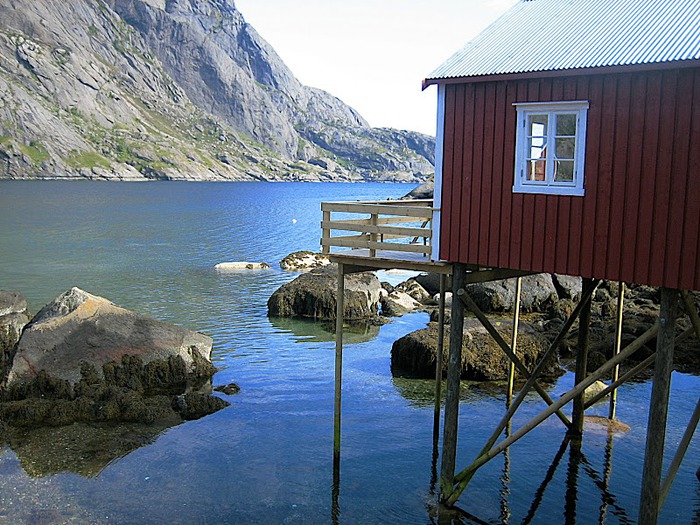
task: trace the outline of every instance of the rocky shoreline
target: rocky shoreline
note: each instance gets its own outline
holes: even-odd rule
[[[351,323],[384,324],[393,317],[419,310],[431,312],[431,321],[427,327],[408,334],[394,343],[391,352],[392,373],[396,376],[434,378],[437,340],[438,275],[421,274],[395,286],[382,282],[371,272],[346,276],[345,305],[345,319]],[[539,274],[523,278],[518,353],[526,364],[534,364],[556,337],[581,295],[582,278],[558,275]],[[279,288],[268,300],[268,316],[273,317],[294,317],[311,320],[331,321],[336,318],[337,267],[331,264],[312,269]],[[508,360],[477,320],[469,314],[465,320],[462,377],[469,380],[488,381],[504,379]],[[602,282],[593,296],[588,365],[593,371],[612,356],[618,288],[616,283]],[[485,312],[507,340],[510,336],[514,303],[514,280],[469,285],[467,291],[481,310]],[[629,286],[626,296],[622,340],[623,347],[630,343],[654,324],[658,316],[659,302],[658,290],[647,286]],[[677,371],[700,374],[700,346],[696,338],[691,337],[676,344],[674,365]],[[560,345],[557,359],[548,365],[545,377],[555,378],[562,374],[576,354],[578,339],[578,321]],[[632,366],[655,352],[655,339],[635,354]],[[690,326],[685,319],[679,319],[678,333]],[[445,323],[449,323],[449,304],[452,296],[448,293]],[[443,366],[445,371],[447,356],[445,352]],[[309,268],[296,268],[301,272]]]

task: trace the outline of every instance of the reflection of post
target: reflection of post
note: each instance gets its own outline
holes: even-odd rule
[[[503,474],[501,478],[500,503],[500,522],[507,525],[511,516],[511,511],[509,507],[509,501],[510,489],[509,485],[511,480],[510,475],[510,467],[509,448],[506,448],[503,453],[504,459],[504,463]],[[509,420],[507,424],[505,432],[507,437],[511,436],[512,422]]]
[[[603,525],[605,524],[609,498],[608,498],[610,479],[612,466],[613,437],[614,433],[610,427],[608,433],[604,461],[603,484],[601,495],[601,504],[599,516],[599,525]]]
[[[340,469],[339,456],[337,461],[334,457],[333,468],[332,502],[331,512],[332,524],[337,525],[340,523],[340,507],[339,503],[340,485]]]
[[[578,491],[577,487],[579,466],[581,461],[581,444],[580,440],[572,440],[569,448],[570,456],[566,482],[565,507],[564,513],[566,525],[576,525],[576,512]]]
[[[522,524],[523,525],[527,525],[531,523],[542,500],[547,487],[553,478],[556,471],[569,443],[570,437],[568,433],[567,433],[548,470],[542,483],[538,488],[536,492],[535,497]]]

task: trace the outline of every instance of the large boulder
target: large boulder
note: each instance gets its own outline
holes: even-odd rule
[[[512,311],[515,303],[515,287],[516,279],[508,279],[467,285],[466,291],[483,312],[501,312]],[[521,302],[521,310],[526,311],[541,311],[558,300],[558,294],[550,274],[537,274],[528,276],[522,277]]]
[[[478,321],[472,318],[465,319],[462,352],[462,378],[472,380],[501,380],[506,378],[509,365],[509,360],[503,351]],[[394,342],[391,353],[391,367],[393,375],[408,375],[414,377],[433,378],[435,373],[438,327],[432,322],[427,328],[412,332]],[[528,369],[532,370],[549,345],[547,340],[538,333],[536,328],[521,322],[518,338],[516,353]],[[512,323],[509,319],[491,320],[507,342],[511,339]],[[543,377],[556,377],[562,374],[555,357],[546,366]],[[447,370],[448,354],[450,328],[446,325],[442,367],[444,374]]]
[[[322,268],[318,268],[300,276],[276,290],[268,301],[268,315],[276,317],[300,317],[321,320],[331,320],[336,318],[338,265],[332,264]],[[376,276],[370,272],[345,275],[344,310],[344,318],[349,321],[369,319],[377,315],[379,308],[381,284]]]
[[[86,363],[102,374],[103,365],[112,362],[120,362],[123,356],[138,357],[144,366],[153,361],[166,361],[174,355],[182,359],[187,374],[195,374],[202,363],[209,363],[212,349],[212,340],[209,336],[139,315],[117,306],[107,300],[74,287],[60,296],[43,308],[39,312],[25,328],[19,341],[7,379],[7,387],[23,382],[30,382],[36,378],[40,371],[45,370],[54,378],[68,381],[72,385],[81,380],[81,363]]]

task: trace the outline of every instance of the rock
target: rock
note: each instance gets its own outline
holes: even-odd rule
[[[484,312],[504,312],[513,310],[515,299],[515,279],[508,279],[467,285],[466,290],[477,305]],[[537,274],[522,278],[521,305],[521,310],[528,311],[541,310],[556,301],[558,297],[557,291],[549,274]]]
[[[434,178],[421,184],[415,188],[407,194],[401,198],[402,200],[415,199],[432,199],[434,191]]]
[[[630,426],[620,421],[599,416],[584,416],[584,424],[586,425],[586,429],[594,430],[598,429],[602,429],[606,432],[619,433],[630,431]]]
[[[431,295],[439,294],[440,288],[440,275],[436,273],[421,273],[414,277],[414,280],[418,283]],[[451,291],[451,276],[448,275],[446,281],[446,290],[447,292]]]
[[[26,299],[20,293],[9,291],[0,291],[0,383],[6,375],[14,353],[14,348],[24,327],[29,321],[29,316]]]
[[[298,251],[285,256],[280,262],[281,269],[288,271],[307,271],[330,264],[329,256],[325,254],[316,253],[309,251]]]
[[[414,311],[420,308],[423,305],[404,292],[395,290],[382,296],[381,300],[382,314],[388,316],[400,316],[406,313]]]
[[[301,275],[291,282],[284,285],[274,292],[267,303],[269,316],[284,317],[302,317],[321,320],[330,320],[336,318],[337,272],[337,265],[331,264]],[[345,275],[344,314],[347,321],[368,319],[378,314],[381,286],[378,279],[372,272]]]
[[[416,301],[422,304],[428,304],[432,303],[432,296],[414,279],[408,279],[408,280],[397,285],[394,289],[394,291],[404,292],[414,299]]]
[[[53,379],[64,380],[73,385],[80,381],[82,363],[87,363],[102,376],[103,366],[111,362],[120,362],[124,356],[137,357],[145,367],[152,361],[165,361],[176,356],[182,360],[187,374],[200,374],[199,369],[210,362],[212,339],[206,335],[138,315],[115,305],[103,298],[92,295],[78,288],[72,288],[41,309],[24,330],[18,344],[7,380],[7,387],[33,381],[41,370],[47,370]]]
[[[601,392],[607,388],[607,384],[601,381],[596,381],[585,390],[584,395],[584,400],[586,401],[594,397]],[[600,400],[605,399],[604,397]]]
[[[217,264],[214,268],[216,271],[224,273],[229,272],[234,272],[244,270],[262,270],[271,269],[270,265],[263,262],[223,262]]]
[[[507,378],[509,359],[477,320],[468,317],[465,321],[462,355],[462,378],[473,380],[502,380]],[[412,332],[394,342],[391,353],[392,374],[397,375],[407,374],[416,377],[429,378],[434,377],[437,348],[437,325],[431,324],[427,328]],[[537,329],[522,322],[518,337],[517,354],[528,369],[532,369],[541,356],[548,348],[548,341],[538,333]],[[505,339],[509,341],[512,324],[510,320],[491,320]],[[554,358],[543,372],[543,377],[552,378],[561,375],[561,370]],[[443,373],[447,371],[449,334],[450,328],[445,326],[445,349],[443,357]]]
[[[29,316],[26,299],[18,292],[6,291],[0,291],[0,332],[8,332],[12,330],[18,338],[23,328],[29,321]]]
[[[231,383],[227,385],[221,385],[214,388],[214,391],[220,392],[229,395],[234,395],[240,391],[240,387],[235,383]]]
[[[582,278],[578,277],[556,274],[552,274],[552,281],[560,299],[567,299],[575,301],[578,301],[582,292]]]
[[[188,420],[198,419],[205,416],[213,413],[229,405],[229,403],[217,397],[204,394],[191,392],[174,397],[172,403],[173,409],[180,414],[183,419]]]

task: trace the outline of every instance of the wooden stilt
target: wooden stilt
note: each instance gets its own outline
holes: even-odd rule
[[[465,283],[467,266],[461,263],[457,263],[453,265],[452,284],[453,298],[451,308],[451,321],[446,393],[440,484],[442,499],[449,497],[453,489],[456,454],[459,403],[460,391],[460,379],[462,367],[461,359],[464,321],[464,306],[462,302],[456,299],[458,291],[462,289]]]
[[[335,385],[334,408],[334,460],[339,463],[340,453],[341,427],[341,408],[342,386],[342,364],[343,342],[344,302],[344,291],[345,271],[343,263],[338,263],[338,269],[336,323],[336,336],[335,347],[336,351],[335,360]]]
[[[660,499],[660,487],[671,376],[673,360],[675,320],[678,297],[678,291],[673,289],[661,288],[661,302],[659,318],[660,331],[657,340],[657,345],[654,377],[650,404],[645,456],[642,480],[639,521],[640,525],[653,525],[657,523]]]
[[[435,370],[435,396],[434,419],[433,438],[434,446],[437,446],[439,439],[439,432],[441,401],[442,368],[444,345],[444,325],[445,303],[446,279],[446,275],[440,274],[439,297],[438,324],[438,333],[437,350]]]
[[[514,353],[516,352],[517,342],[517,338],[519,323],[522,281],[522,277],[516,278],[515,292],[514,314],[513,321],[513,328],[511,340],[511,348]],[[515,370],[515,365],[513,361],[509,361],[508,381],[507,402],[507,406],[510,406],[513,394]]]
[[[578,348],[576,361],[575,384],[577,385],[583,382],[587,375],[588,344],[591,313],[591,309],[590,302],[586,302],[579,318],[579,325]],[[584,392],[581,393],[575,397],[573,402],[572,425],[571,432],[573,437],[582,437],[585,408],[584,410]],[[583,283],[584,288],[591,285],[592,280],[589,278],[584,278]]]
[[[617,317],[616,330],[616,334],[614,350],[614,356],[619,353],[621,348],[622,330],[623,311],[625,290],[625,282],[620,281],[618,285]],[[615,419],[617,399],[617,390],[613,389],[610,396],[609,415],[609,419]],[[612,376],[612,383],[615,383],[619,378],[619,365],[613,369]]]

